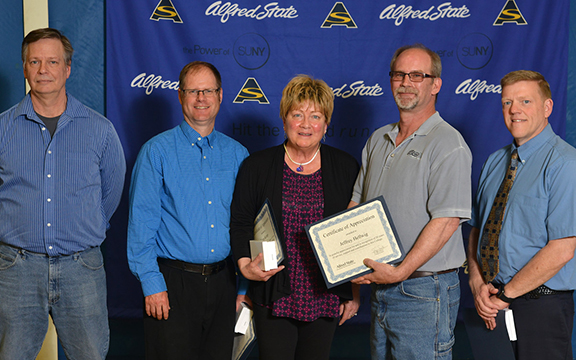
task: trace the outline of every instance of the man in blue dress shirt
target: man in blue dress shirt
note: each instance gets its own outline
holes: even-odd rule
[[[104,241],[111,217],[119,203],[124,183],[125,163],[122,147],[112,123],[101,115],[83,105],[66,91],[65,84],[70,74],[73,49],[68,39],[55,29],[46,28],[29,32],[22,44],[22,58],[25,75],[31,90],[21,102],[0,115],[0,359],[34,359],[39,352],[48,327],[48,313],[53,318],[60,341],[68,358],[79,359],[105,359],[108,350],[109,334],[106,300],[106,282],[100,245]]]
[[[470,223],[473,227],[470,236],[468,255],[470,276],[469,280],[478,313],[490,330],[496,327],[495,318],[499,310],[512,309],[517,336],[513,346],[517,359],[572,359],[571,339],[574,313],[573,291],[576,287],[576,261],[574,257],[576,246],[576,150],[555,134],[548,122],[553,106],[549,84],[538,72],[521,70],[509,73],[501,80],[502,92],[502,106],[505,124],[514,139],[513,143],[493,153],[484,164]],[[489,267],[489,260],[482,266],[482,245],[490,232],[485,233],[494,217],[488,218],[512,158],[518,156],[516,174],[506,202],[498,240],[498,254],[492,254],[499,262]],[[485,254],[485,259],[490,259],[490,254]]]
[[[145,298],[144,322],[147,359],[230,359],[233,343],[236,301],[242,300],[244,296],[236,296],[236,284],[234,267],[228,259],[231,251],[229,235],[230,207],[237,171],[248,152],[240,143],[213,129],[222,99],[221,76],[212,64],[197,61],[187,64],[180,73],[180,86],[178,93],[184,117],[180,125],[156,136],[143,145],[133,171],[130,193],[130,212],[128,232],[128,259],[131,270],[140,281]]]

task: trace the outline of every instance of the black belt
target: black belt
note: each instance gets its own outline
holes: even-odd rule
[[[442,271],[437,272],[423,271],[416,271],[411,274],[408,278],[409,279],[411,279],[423,277],[438,275],[450,273],[455,271],[458,269],[451,269]]]
[[[573,290],[566,290],[560,291],[551,289],[544,285],[542,285],[537,288],[521,296],[532,299],[537,299],[541,297],[542,296],[554,295],[573,292]]]
[[[212,275],[217,273],[226,267],[226,260],[211,264],[197,264],[189,263],[182,261],[163,258],[157,258],[158,263],[166,266],[189,272],[196,273],[203,275]]]

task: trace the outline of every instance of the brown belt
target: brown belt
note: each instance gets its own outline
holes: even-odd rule
[[[450,273],[455,271],[458,269],[451,269],[442,271],[437,272],[423,271],[416,271],[411,274],[408,278],[409,279],[411,279],[423,277],[438,275]]]
[[[189,263],[182,261],[163,258],[157,258],[158,263],[166,266],[189,272],[196,273],[203,275],[212,275],[217,273],[226,267],[226,260],[211,264],[197,264]]]

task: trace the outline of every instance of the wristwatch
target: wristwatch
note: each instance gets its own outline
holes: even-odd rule
[[[514,298],[510,298],[505,295],[504,286],[502,286],[498,289],[498,294],[497,292],[496,297],[505,302],[510,304],[515,300]]]

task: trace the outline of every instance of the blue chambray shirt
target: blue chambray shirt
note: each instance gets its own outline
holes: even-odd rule
[[[100,245],[103,241],[112,215],[118,206],[123,188],[126,167],[123,150],[117,134],[111,122],[101,115],[86,107],[67,93],[67,108],[58,120],[58,125],[53,137],[35,113],[29,94],[18,104],[0,115],[0,242],[51,256],[68,255]]]
[[[224,260],[231,252],[229,232],[230,208],[237,172],[241,163],[248,155],[246,148],[231,138],[215,130],[208,137],[203,137],[184,121],[179,126],[155,136],[142,147],[135,164],[130,189],[130,212],[128,228],[128,259],[131,271],[140,281],[145,296],[165,291],[167,286],[158,268],[157,257],[180,260],[191,263],[208,264]]]
[[[515,274],[525,266],[531,258],[551,240],[576,236],[576,149],[557,136],[548,124],[542,132],[518,148],[514,143],[491,154],[483,166],[471,219],[469,223],[480,230],[480,242],[484,225],[488,217],[496,194],[505,175],[513,150],[518,149],[519,163],[515,180],[510,192],[504,215],[503,223],[499,239],[500,271],[494,281],[507,284]],[[544,284],[554,290],[571,290],[576,288],[576,258],[573,258],[553,277]],[[477,256],[480,262],[480,252],[478,248]]]

